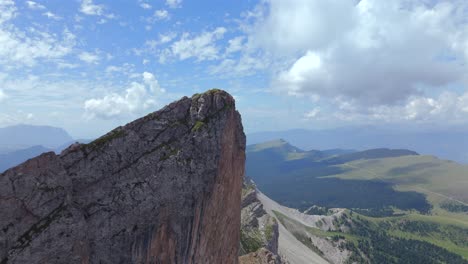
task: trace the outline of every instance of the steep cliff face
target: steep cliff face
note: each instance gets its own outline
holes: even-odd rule
[[[241,189],[245,158],[245,139],[240,118],[233,99],[229,94],[219,90],[212,90],[203,94],[179,100],[154,113],[114,130],[93,142],[85,145],[73,145],[60,154],[46,153],[0,175],[0,263],[237,263],[239,243]]]

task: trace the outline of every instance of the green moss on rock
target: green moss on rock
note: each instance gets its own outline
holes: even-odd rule
[[[116,128],[118,129],[115,129],[103,136],[95,140],[88,144],[86,144],[86,146],[90,146],[91,148],[95,149],[102,146],[106,143],[114,139],[119,138],[125,136],[125,131],[120,128]]]
[[[216,88],[212,88],[214,89],[211,89],[205,92],[207,94],[212,94],[222,92],[223,90]]]
[[[241,230],[241,241],[240,239],[242,253],[245,254],[257,251],[259,249],[263,246],[263,242],[262,237],[259,231],[257,230],[253,230],[250,232],[243,230]]]
[[[197,131],[205,125],[206,124],[202,121],[196,121],[195,125],[193,126],[192,131]]]
[[[274,233],[274,225],[277,225],[276,219],[273,218],[272,223],[265,226],[265,232],[264,230],[266,240],[269,241],[272,239],[273,239]]]

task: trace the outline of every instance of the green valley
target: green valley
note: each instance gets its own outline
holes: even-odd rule
[[[246,172],[266,195],[286,206],[305,210],[314,205],[329,207],[357,208],[375,211],[393,207],[403,210],[416,210],[423,213],[427,213],[431,210],[431,206],[422,193],[413,190],[401,191],[394,189],[392,183],[383,181],[377,178],[362,179],[330,177],[336,175],[344,175],[354,169],[343,165],[363,157],[369,158],[369,153],[382,157],[386,156],[393,157],[400,155],[416,155],[412,152],[403,150],[393,150],[381,149],[359,153],[359,152],[331,156],[321,151],[303,151],[282,140],[264,143],[247,147]]]
[[[425,156],[409,150],[375,149],[363,151],[336,150],[332,152],[315,150],[305,151],[291,145],[283,140],[276,140],[247,147],[246,174],[252,178],[263,193],[284,206],[290,207],[311,215],[326,215],[328,208],[348,208],[342,219],[336,219],[336,224],[342,228],[325,230],[313,226],[307,226],[279,212],[274,213],[278,220],[302,243],[320,254],[311,236],[326,238],[352,253],[348,258],[349,262],[367,263],[465,263],[468,257],[468,166],[430,156]]]

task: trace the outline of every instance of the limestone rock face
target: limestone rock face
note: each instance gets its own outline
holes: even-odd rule
[[[211,90],[203,94],[186,97],[140,119],[118,128],[89,144],[84,145],[74,144],[59,155],[47,153],[26,162],[0,175],[0,263],[234,263],[238,261],[242,179],[244,174],[245,152],[245,140],[240,115],[236,110],[233,98],[224,91]]]
[[[266,256],[261,249],[265,249],[270,253],[266,255],[272,255],[276,258],[268,258],[270,262],[274,259],[275,263],[280,263],[280,257],[277,257],[278,251],[278,241],[279,235],[278,224],[275,218],[272,217],[264,210],[263,205],[257,197],[257,192],[255,184],[246,178],[243,184],[242,194],[241,225],[241,238],[239,255],[243,256],[252,253],[258,253],[257,255],[251,254],[248,256]]]

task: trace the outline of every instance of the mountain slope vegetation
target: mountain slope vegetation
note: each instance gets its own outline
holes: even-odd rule
[[[261,144],[249,146],[247,150],[246,174],[253,179],[262,191],[273,199],[287,206],[305,210],[314,205],[329,207],[338,207],[380,210],[385,208],[394,207],[403,210],[415,210],[426,213],[432,208],[423,194],[412,190],[408,191],[396,191],[391,183],[375,179],[346,179],[326,177],[334,175],[342,175],[352,169],[341,165],[349,161],[374,158],[408,156],[418,156],[415,152],[404,150],[379,149],[360,152],[347,153],[340,155],[332,155],[316,150],[304,151],[292,146],[284,140],[277,140]]]
[[[323,230],[319,228],[308,226],[278,211],[274,211],[275,215],[284,226],[305,244],[312,248],[316,248],[319,253],[323,251],[313,243],[319,239],[325,239],[336,247],[350,252],[346,263],[452,263],[468,263],[468,245],[466,239],[468,230],[454,225],[445,225],[431,221],[411,221],[407,216],[394,218],[378,219],[363,216],[350,211],[334,219],[335,229]]]
[[[406,150],[377,149],[329,154],[317,150],[303,151],[283,140],[276,140],[270,142],[248,146],[247,151],[246,173],[252,178],[263,193],[283,205],[297,209],[305,215],[301,218],[319,219],[317,215],[328,216],[337,208],[347,208],[343,217],[337,217],[332,224],[321,222],[305,224],[284,211],[274,213],[278,220],[305,245],[320,254],[324,238],[335,246],[349,253],[348,263],[465,263],[468,258],[468,196],[467,166]]]

